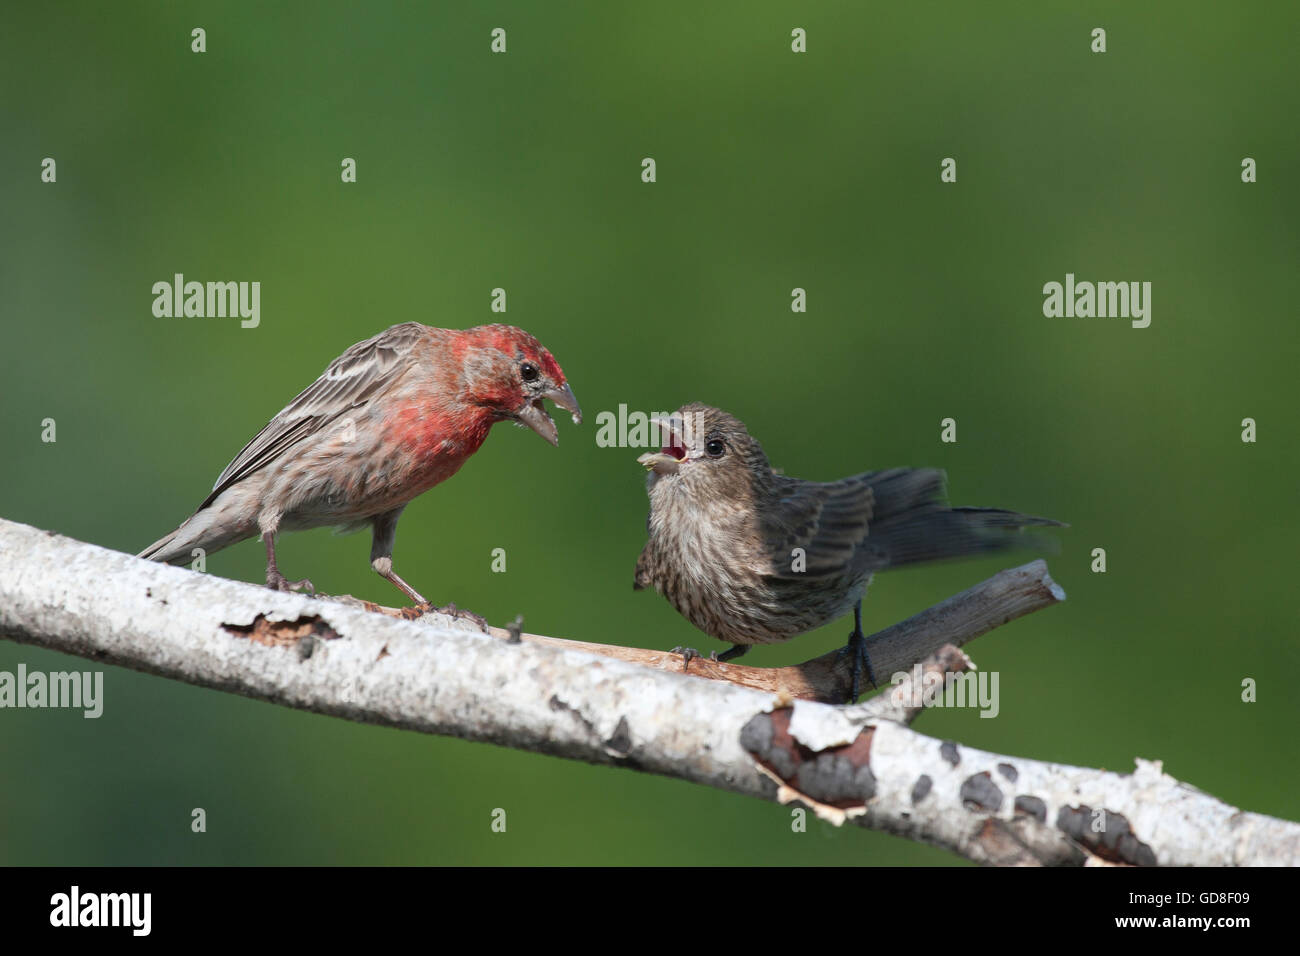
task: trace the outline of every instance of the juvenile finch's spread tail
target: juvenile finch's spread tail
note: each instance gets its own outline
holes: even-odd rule
[[[195,548],[211,553],[260,533],[267,549],[267,586],[281,590],[312,586],[309,581],[289,582],[277,569],[274,543],[278,532],[333,525],[349,529],[372,527],[371,567],[419,604],[426,600],[392,570],[392,555],[396,524],[407,502],[455,474],[483,443],[492,424],[506,420],[529,427],[554,446],[558,431],[542,404],[547,398],[581,422],[581,410],[560,366],[534,336],[513,326],[487,325],[462,331],[433,328],[412,322],[397,325],[348,349],[255,436],[226,468],[196,512],[178,528],[140,553],[140,557],[177,564],[190,563]]]
[[[659,425],[666,436],[663,449],[638,459],[649,471],[649,539],[636,564],[634,588],[653,587],[704,633],[734,645],[719,660],[741,656],[754,644],[781,642],[853,612],[856,623],[845,651],[853,655],[852,697],[856,699],[862,673],[874,684],[861,625],[861,601],[874,571],[1044,542],[1017,534],[1025,526],[1060,526],[1059,522],[998,509],[950,507],[944,499],[944,473],[937,469],[900,468],[865,473],[824,484],[774,473],[761,447],[738,419],[718,409],[692,402]]]

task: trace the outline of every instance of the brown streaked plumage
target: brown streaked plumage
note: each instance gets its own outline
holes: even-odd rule
[[[1042,543],[1013,533],[1027,526],[1060,526],[1060,522],[999,509],[949,507],[944,498],[945,475],[941,470],[901,468],[859,474],[833,482],[808,481],[775,473],[760,445],[735,416],[699,402],[684,406],[662,425],[665,447],[638,459],[649,471],[648,541],[637,561],[633,588],[653,587],[701,631],[735,646],[717,659],[735,658],[756,644],[781,642],[855,612],[855,627],[846,650],[854,655],[853,698],[863,670],[874,684],[860,623],[861,601],[874,572],[893,567]]]

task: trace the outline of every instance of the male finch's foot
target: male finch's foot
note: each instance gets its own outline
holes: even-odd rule
[[[266,585],[269,589],[286,592],[305,591],[315,593],[315,589],[310,579],[304,579],[294,582],[289,581],[277,571],[273,572],[268,571]]]
[[[463,619],[468,620],[475,624],[486,633],[489,633],[489,624],[484,617],[468,610],[459,608],[453,602],[441,607],[432,608],[438,612],[447,615],[455,619]]]

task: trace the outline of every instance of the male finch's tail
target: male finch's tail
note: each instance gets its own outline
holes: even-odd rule
[[[199,510],[176,529],[140,552],[137,557],[173,564],[186,565],[195,559],[194,549],[200,549],[204,555],[210,554],[257,534],[256,520],[250,515],[236,514],[237,509],[222,506],[221,500]]]

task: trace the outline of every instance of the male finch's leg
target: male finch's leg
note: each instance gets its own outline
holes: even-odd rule
[[[373,539],[371,555],[371,564],[375,571],[395,585],[417,605],[427,605],[431,603],[417,592],[393,571],[391,557],[395,536],[396,523],[405,505],[378,516],[373,521]],[[486,632],[490,630],[485,618],[470,611],[457,608],[454,603],[435,610],[453,617],[469,619]]]
[[[275,553],[275,531],[265,531],[263,535],[266,547],[267,555],[266,586],[274,590],[283,591],[290,591],[305,590],[314,592],[314,587],[309,579],[305,579],[295,582],[288,581],[277,568]]]
[[[393,571],[391,558],[395,537],[396,524],[405,506],[404,505],[391,511],[378,516],[372,521],[373,536],[371,554],[371,565],[374,570],[393,584],[418,606],[430,603]]]

